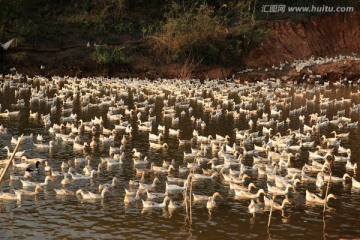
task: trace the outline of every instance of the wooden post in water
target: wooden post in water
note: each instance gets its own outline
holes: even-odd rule
[[[18,142],[9,160],[9,161],[4,169],[0,178],[0,184],[1,184],[4,177],[13,160],[18,149],[22,140],[23,136],[23,133],[18,140]]]
[[[184,196],[185,202],[186,214],[185,225],[188,220],[189,222],[189,211],[188,200],[187,202],[188,196],[187,198],[188,192],[187,194],[188,190],[188,182],[185,187],[185,191]],[[189,176],[186,178],[189,179]]]
[[[191,228],[192,224],[192,193],[193,179],[193,175],[192,176],[191,174],[190,181],[190,186],[189,199],[190,203],[189,204],[189,212],[190,210],[189,215],[190,216],[189,223]],[[193,173],[195,172],[191,173],[193,174]]]
[[[325,214],[327,202],[327,198],[330,184],[331,180],[332,173],[331,166],[330,164],[329,166],[329,177],[326,190],[324,202],[323,209],[323,214]]]
[[[270,226],[271,220],[273,208],[273,205],[275,200],[276,194],[273,194],[271,206],[269,217],[268,222],[268,229]]]

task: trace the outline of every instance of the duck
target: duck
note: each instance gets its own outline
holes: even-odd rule
[[[251,213],[255,213],[259,212],[259,207],[252,198],[250,204],[248,207],[249,212]]]
[[[129,180],[129,186],[135,187],[133,186],[139,186],[139,183],[143,183],[145,180],[145,172],[142,172],[141,175],[141,179],[139,180]]]
[[[355,189],[360,189],[360,182],[355,180],[356,179],[352,178],[352,188]]]
[[[287,184],[285,189],[281,189],[277,187],[273,186],[271,186],[267,183],[268,192],[271,193],[278,195],[287,195],[289,193],[289,189],[295,187],[291,184]]]
[[[238,190],[246,191],[250,192],[253,188],[257,188],[256,187],[254,183],[249,183],[249,184],[246,188],[245,186],[233,183],[230,183],[230,189],[235,190],[235,189]]]
[[[136,147],[135,149],[134,147],[132,151],[133,156],[137,158],[141,158],[142,154],[141,152],[137,151]]]
[[[192,174],[192,180],[196,181],[199,180],[204,180],[211,179],[209,180],[213,179],[219,175],[217,172],[215,172],[210,176],[202,174],[197,174],[199,173]]]
[[[127,194],[130,192],[126,192],[124,199],[124,203],[127,204],[128,204],[141,200],[140,195],[142,192],[142,190],[138,190],[134,191],[134,194]],[[125,190],[127,190],[126,188]]]
[[[20,158],[25,154],[26,150],[22,150],[24,151],[17,151],[15,154],[15,158]],[[2,149],[7,150],[7,155],[9,159],[12,155],[8,146],[6,146]]]
[[[224,179],[225,182],[240,184],[243,184],[244,183],[246,179],[251,178],[246,174],[244,174],[241,179],[233,176],[231,176],[227,174],[222,173],[222,175]]]
[[[63,185],[66,185],[71,183],[71,180],[67,177],[70,175],[68,173],[64,173],[64,177],[61,181],[62,186]]]
[[[335,131],[330,132],[334,134],[334,138],[344,140],[348,139],[349,137],[350,132],[346,133],[343,133],[339,134]]]
[[[30,163],[23,162],[21,163],[16,163],[14,158],[12,162],[13,163],[12,165],[16,168],[25,169],[29,168],[30,164]]]
[[[25,156],[22,156],[21,159],[21,161],[32,163],[35,163],[36,165],[37,162],[42,163],[46,161],[46,159],[42,158],[29,158]]]
[[[19,115],[20,111],[15,111],[11,112],[7,109],[2,113],[0,113],[0,117],[15,117]]]
[[[36,187],[36,185],[45,186],[47,186],[49,182],[50,180],[51,182],[51,178],[50,176],[46,176],[45,181],[42,183],[38,183],[25,180],[21,180],[20,178],[21,184],[22,182],[23,187]]]
[[[319,197],[319,196],[315,194],[310,192],[311,191],[306,190],[306,201],[311,203],[320,204],[324,204],[324,203],[326,200],[326,204],[331,198],[336,199],[336,198],[333,194],[329,194],[326,199],[323,199]]]
[[[45,165],[44,170],[47,172],[51,172],[52,169],[48,162],[49,161],[45,161]]]
[[[197,194],[193,193],[193,201],[196,202],[206,201],[210,198],[208,197],[214,197],[212,198],[218,197],[223,198],[219,192],[215,192],[212,196],[202,195]]]
[[[12,136],[11,140],[11,144],[17,144],[19,140],[20,139]]]
[[[186,201],[184,198],[184,201],[180,204],[175,203],[172,199],[171,197],[168,205],[168,209],[171,210],[173,210],[181,208],[185,206],[186,205]]]
[[[59,189],[54,188],[54,190],[57,196],[59,195],[60,196],[67,196],[74,195],[74,192],[70,190],[64,189],[63,188]]]
[[[49,143],[49,144],[40,143],[36,144],[38,143],[33,143],[34,146],[38,149],[45,150],[53,148],[54,144],[54,142],[52,139]]]
[[[316,186],[319,188],[323,187],[325,185],[324,174],[321,172],[319,172],[316,179]]]
[[[155,166],[155,165],[154,161],[152,164],[151,162],[151,169],[153,172],[160,173],[170,173],[172,169],[173,170],[176,170],[174,166],[173,165],[169,165],[169,167],[167,168],[160,166]]]
[[[218,203],[215,201],[216,197],[224,198],[220,195],[219,193],[219,195],[208,197],[208,200],[206,204],[207,209],[210,209],[208,210],[218,207]]]
[[[83,145],[80,144],[76,142],[74,142],[73,149],[75,151],[82,151],[86,149],[86,148],[90,146],[89,145],[87,142],[83,143]]]
[[[273,199],[267,198],[269,197],[264,196],[264,205],[267,207],[271,207],[272,205],[273,210],[280,210],[284,209],[285,205],[287,204],[291,204],[290,201],[286,198],[283,200],[281,205],[278,203],[274,201],[273,203]]]
[[[33,196],[38,195],[40,190],[42,190],[44,189],[40,186],[42,185],[37,184],[34,191],[30,191],[23,189],[18,189],[16,190],[14,189],[15,194],[19,194],[21,193],[23,195],[29,196]]]
[[[168,149],[169,147],[167,143],[160,144],[160,143],[149,142],[150,146],[150,148],[160,149],[161,148]]]
[[[112,188],[116,186],[116,182],[119,182],[119,179],[117,177],[113,177],[112,181],[110,182],[112,183],[99,184],[99,191],[100,191],[105,188],[109,188],[108,189]]]
[[[153,184],[149,184],[139,183],[139,190],[154,190],[156,186],[156,183],[160,182],[158,178],[156,177],[155,177],[152,183]]]
[[[152,200],[160,198],[165,198],[163,197],[168,196],[168,192],[167,191],[163,193],[156,193],[150,192],[148,191],[150,190],[146,189],[147,198],[148,202],[150,200]]]
[[[175,184],[169,184],[168,182],[164,183],[166,184],[166,190],[169,191],[182,191],[186,189],[187,185],[189,180],[187,180],[189,179],[185,180],[183,186],[173,185]]]
[[[101,194],[100,194],[89,192],[86,193],[83,189],[80,189],[76,191],[76,195],[81,195],[83,199],[89,200],[90,199],[103,199],[105,197],[105,193],[110,191],[106,188],[104,188],[101,192]]]
[[[32,178],[32,176],[31,172],[25,171],[24,175],[22,176],[16,176],[12,174],[10,174],[10,181],[16,181],[22,179],[27,179]],[[1,174],[3,172],[1,171],[0,171]]]
[[[69,163],[67,163],[63,161],[61,165],[61,168],[64,172],[65,169],[70,167],[72,163],[70,159],[68,162]]]
[[[265,194],[265,193],[264,189],[259,189],[257,193],[255,194],[251,193],[246,191],[238,190],[235,189],[235,195],[236,197],[252,199],[257,198],[261,196],[261,194]]]
[[[142,200],[143,208],[165,208],[167,204],[167,202],[171,199],[167,196],[165,196],[162,203],[158,203],[150,201],[146,201]]]
[[[14,194],[10,193],[6,193],[2,192],[0,194],[0,199],[7,200],[15,200],[22,201],[22,193]]]
[[[106,192],[110,192],[110,190],[106,187],[104,187],[101,192],[100,194],[89,192],[88,192],[90,196],[91,199],[104,199],[105,195]]]
[[[340,177],[332,176],[331,177],[330,181],[333,182],[337,183],[339,182],[343,182],[347,180],[345,179],[349,179],[347,178],[351,179],[351,176],[347,173],[346,173],[342,176],[344,177]],[[324,175],[324,181],[327,182],[329,180],[330,176],[328,175]]]
[[[88,180],[93,178],[95,173],[96,173],[96,170],[91,170],[91,172],[90,176],[88,176],[80,174],[73,174],[71,171],[70,174],[73,180]]]
[[[350,159],[349,161],[348,159],[347,162],[345,166],[345,167],[347,170],[351,170],[356,171],[357,169],[357,163],[353,163],[355,164],[351,163]]]

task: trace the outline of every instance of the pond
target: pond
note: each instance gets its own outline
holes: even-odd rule
[[[360,137],[356,123],[359,119],[359,86],[355,83],[337,82],[331,83],[301,84],[290,82],[269,81],[239,84],[229,81],[208,80],[202,83],[197,80],[159,80],[53,77],[49,79],[42,77],[27,78],[19,74],[2,78],[0,92],[1,113],[9,108],[11,114],[1,114],[0,123],[3,127],[1,132],[0,147],[9,146],[11,153],[16,144],[15,139],[24,133],[25,138],[20,144],[19,151],[33,161],[28,167],[35,170],[35,158],[45,159],[54,172],[48,172],[44,161],[40,164],[39,171],[32,171],[32,178],[23,181],[43,182],[48,174],[52,178],[35,196],[22,195],[21,201],[0,199],[0,238],[20,239],[222,239],[287,239],[291,236],[300,239],[356,238],[360,236],[360,220],[357,216],[360,212],[360,189],[353,186],[352,179],[360,181],[358,170],[351,169],[352,164],[359,162],[360,151],[359,147]],[[207,209],[207,199],[173,209],[167,207],[145,208],[141,200],[147,200],[146,192],[140,191],[140,199],[125,203],[125,189],[137,189],[128,185],[130,180],[140,180],[142,174],[137,172],[145,171],[143,183],[150,184],[158,177],[158,184],[148,192],[165,193],[167,177],[176,178],[178,183],[168,182],[182,187],[189,174],[187,166],[199,179],[189,182],[187,196],[191,193],[210,196],[217,192],[222,196],[214,199],[216,206]],[[248,209],[252,199],[236,196],[241,190],[234,191],[227,178],[231,176],[230,181],[246,188],[252,182],[256,188],[242,194],[253,196],[262,188],[268,197],[273,197],[268,188],[282,183],[274,182],[274,176],[291,184],[287,194],[276,196],[275,201],[281,203],[286,198],[289,202],[282,210],[272,210],[271,225],[268,229],[270,208],[264,206],[264,193],[254,197],[255,214]],[[13,189],[23,189],[22,182],[15,176],[24,176],[25,168],[10,166],[1,187],[4,193],[13,193]],[[306,199],[306,190],[325,198],[329,168],[333,171],[328,193],[336,197],[328,201],[325,216],[323,204],[316,204]],[[99,184],[110,183],[115,176],[118,180],[98,199],[85,199],[88,191],[99,195]],[[181,191],[168,191],[171,200],[180,206],[184,198]],[[157,171],[150,171],[150,165],[161,166],[164,161],[173,162],[174,170],[167,171],[168,165]],[[86,177],[83,168],[96,170],[93,177]],[[57,194],[54,189],[67,189],[70,194],[65,196]],[[328,147],[331,165],[323,165]],[[61,184],[65,173],[69,173],[69,184]],[[0,154],[1,159],[7,159],[7,153],[4,149]],[[84,175],[84,180],[76,180],[75,173]],[[315,186],[318,179],[323,179],[322,187]],[[346,173],[350,175],[344,180],[338,179]],[[161,204],[164,196],[153,201]],[[24,187],[27,191],[34,191],[34,187]],[[16,165],[21,163],[20,158],[16,158]],[[209,170],[207,175],[202,175],[203,170]],[[38,140],[37,135],[42,135],[43,140]],[[80,188],[84,191],[84,195],[78,193]],[[285,187],[279,187],[280,191],[285,191]],[[295,178],[301,180],[293,184]],[[334,139],[333,130],[338,137]],[[90,146],[82,147],[85,142]],[[349,133],[348,137],[340,134]],[[246,174],[249,178],[241,179]],[[191,225],[189,219],[191,209]],[[139,151],[141,156],[135,156]]]

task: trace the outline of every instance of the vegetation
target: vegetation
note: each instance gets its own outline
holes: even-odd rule
[[[95,52],[94,55],[97,62],[102,65],[125,65],[130,63],[134,60],[132,56],[126,56],[123,51],[124,47],[111,47],[104,45],[100,45],[95,48]]]
[[[267,19],[268,15],[261,14],[261,9],[264,4],[280,4],[275,0],[268,0],[264,1],[252,0],[156,0],[149,1],[139,0],[80,0],[76,1],[68,0],[0,0],[0,42],[5,42],[12,38],[16,38],[18,46],[33,47],[48,45],[52,48],[65,45],[77,46],[81,45],[85,46],[87,42],[114,45],[130,41],[136,41],[150,43],[150,48],[141,48],[141,53],[134,51],[141,56],[146,55],[158,62],[169,63],[174,62],[182,64],[192,70],[192,65],[205,64],[238,65],[245,54],[266,36],[267,30],[257,26],[257,19]],[[129,64],[133,58],[126,55],[123,47],[112,47],[103,45],[93,50],[95,58],[99,64],[108,65]],[[334,0],[284,0],[281,4],[294,6],[307,5],[338,5],[338,1]],[[343,0],[341,6],[359,6],[359,0]]]
[[[162,27],[161,31],[154,35],[150,40],[154,42],[153,47],[156,56],[164,58],[166,62],[170,62],[174,61],[182,63],[187,63],[193,61],[197,63],[231,65],[239,63],[248,50],[259,42],[266,35],[267,31],[256,26],[254,11],[256,5],[256,1],[249,0],[241,4],[234,2],[233,5],[224,5],[216,10],[216,9],[203,1],[198,1],[194,3],[182,4],[172,2],[164,16],[165,22]],[[236,19],[236,27],[230,24]]]

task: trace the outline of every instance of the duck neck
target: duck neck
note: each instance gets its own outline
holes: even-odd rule
[[[107,190],[108,189],[104,188],[101,193],[101,198],[104,198],[105,194],[105,193]]]

